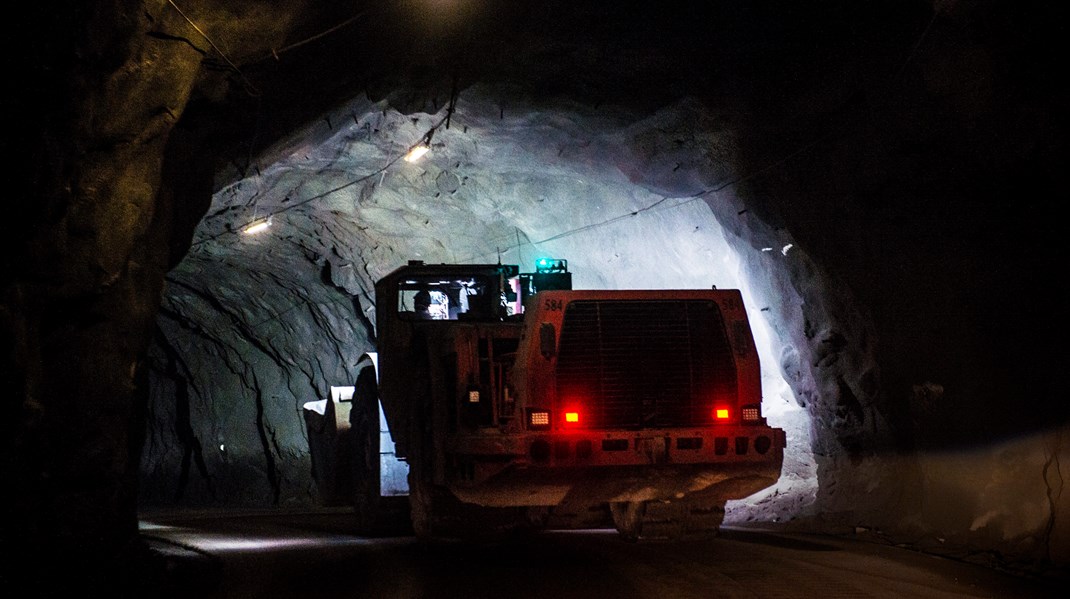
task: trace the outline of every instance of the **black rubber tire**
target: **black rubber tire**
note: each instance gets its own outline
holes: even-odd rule
[[[414,534],[419,540],[428,540],[434,536],[433,523],[433,517],[434,509],[432,497],[433,490],[430,483],[422,480],[419,472],[414,472],[417,468],[410,462],[409,490],[410,519]]]
[[[609,507],[611,516],[615,527],[623,539],[630,542],[638,541],[642,533],[644,515],[646,506],[644,502],[610,502]]]
[[[704,538],[716,536],[725,514],[724,501],[707,501],[703,502],[694,498],[689,500],[676,500],[672,501],[658,500],[642,502],[611,502],[609,506],[614,525],[624,540],[634,542],[644,539],[673,540],[687,538]]]
[[[374,532],[378,527],[381,496],[380,467],[380,425],[378,391],[375,370],[371,367],[365,367],[360,371],[356,382],[350,419],[354,450],[353,463],[354,472],[353,483],[354,490],[353,503],[358,528],[365,532]]]

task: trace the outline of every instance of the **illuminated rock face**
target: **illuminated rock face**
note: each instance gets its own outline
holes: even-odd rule
[[[741,253],[774,263],[807,258],[780,245],[770,254],[747,240],[725,238],[711,205],[731,214],[741,203],[731,186],[735,148],[730,126],[692,98],[684,98],[648,113],[570,103],[512,104],[508,116],[500,108],[501,89],[475,85],[463,91],[446,128],[444,114],[402,116],[384,103],[359,100],[340,108],[267,153],[257,175],[234,182],[217,192],[186,259],[169,275],[154,356],[156,391],[150,408],[154,419],[142,476],[143,501],[233,505],[310,505],[318,500],[311,494],[309,448],[300,406],[326,395],[330,385],[353,384],[357,358],[375,345],[371,340],[375,280],[413,258],[430,262],[483,263],[501,261],[531,269],[539,255],[566,258],[578,289],[747,287],[739,268]],[[810,455],[808,419],[784,385],[777,366],[781,340],[774,339],[766,352],[767,411],[777,424],[790,429],[798,468],[785,476],[784,499],[796,508],[773,516],[785,521],[811,501],[816,481]],[[433,130],[432,151],[415,163],[398,159]],[[772,322],[756,304],[750,316],[764,331]],[[246,225],[269,221],[271,226],[251,234]],[[738,520],[755,518],[740,507]]]
[[[40,135],[18,145],[30,181],[5,226],[2,307],[6,480],[27,491],[13,500],[17,534],[120,546],[132,531],[134,475],[141,426],[136,389],[149,380],[149,424],[140,474],[143,505],[305,505],[314,501],[299,406],[350,380],[354,357],[371,345],[371,281],[406,260],[529,262],[544,252],[569,259],[578,286],[607,287],[747,285],[757,317],[769,326],[767,407],[793,435],[791,488],[758,498],[738,516],[844,530],[859,526],[939,545],[940,540],[1067,562],[1064,431],[1067,416],[1045,352],[1064,332],[1036,318],[1066,304],[1058,268],[1053,201],[1064,150],[1060,96],[1041,57],[1055,54],[1045,15],[1002,3],[917,5],[916,12],[867,6],[825,15],[797,5],[762,10],[747,2],[696,3],[675,13],[623,11],[613,15],[548,2],[507,12],[419,13],[417,3],[390,3],[311,45],[291,46],[350,17],[308,1],[264,10],[243,2],[239,13],[193,13],[228,56],[218,58],[184,18],[164,4],[110,6],[94,20],[40,15],[51,40],[15,98],[20,110],[45,112]],[[436,125],[431,153],[415,165],[394,161]],[[270,229],[249,238],[232,231],[272,213]],[[152,318],[162,282],[165,287],[155,335]],[[774,386],[777,369],[791,388],[786,395]],[[456,112],[446,112],[457,81]]]
[[[1034,484],[1055,438],[1042,437],[1024,444],[961,451],[961,443],[975,443],[970,426],[996,426],[1000,415],[938,407],[945,389],[938,379],[968,387],[971,375],[937,359],[924,381],[903,388],[901,364],[915,364],[917,355],[882,355],[884,344],[901,344],[925,326],[968,332],[969,306],[956,313],[925,313],[943,290],[921,286],[933,273],[904,272],[925,259],[914,250],[872,247],[867,238],[897,239],[934,216],[909,195],[902,200],[923,219],[886,220],[889,206],[873,216],[849,205],[836,212],[820,194],[842,197],[861,175],[850,170],[832,178],[822,173],[820,191],[748,184],[739,123],[690,96],[645,110],[557,101],[501,101],[505,91],[485,84],[463,89],[446,128],[446,110],[401,115],[386,102],[357,98],[271,148],[258,162],[258,174],[230,183],[217,192],[184,262],[170,274],[160,325],[169,341],[152,352],[164,364],[168,352],[197,364],[158,377],[144,481],[146,503],[171,503],[171,493],[182,492],[181,504],[252,505],[308,505],[316,502],[300,405],[326,394],[329,385],[352,383],[355,360],[373,346],[373,281],[411,258],[434,262],[514,262],[529,267],[537,256],[565,257],[580,288],[743,287],[755,320],[767,332],[765,412],[788,432],[791,445],[782,484],[745,501],[729,504],[728,523],[787,522],[802,528],[900,530],[912,539],[1007,540],[1028,551],[1037,550],[1036,532],[1046,526],[1046,486]],[[988,491],[955,517],[954,535],[942,501],[978,485]],[[172,385],[189,381],[189,426],[172,427]],[[414,164],[400,159],[432,130],[432,151]],[[958,240],[927,239],[925,251],[945,257]],[[810,159],[834,169],[845,149],[817,152]],[[988,358],[988,345],[970,346],[947,354]],[[817,262],[808,248],[826,252],[827,236],[845,244]],[[242,233],[246,225],[270,217],[271,227],[254,235]],[[887,139],[844,140],[880,152]],[[929,353],[955,340],[936,338],[914,352]],[[872,297],[875,289],[893,285],[886,277],[897,277],[898,293]],[[771,226],[762,213],[793,219],[791,226]],[[1001,467],[1008,451],[1032,466]],[[801,177],[797,166],[784,164],[779,177]],[[1027,510],[1008,498],[1025,488]],[[897,316],[886,322],[873,314],[891,308]],[[197,448],[205,466],[183,458]],[[942,453],[905,454],[912,446]],[[879,176],[895,181],[906,175],[881,171]],[[942,200],[954,206],[962,200],[951,192]],[[848,217],[858,229],[838,230]],[[980,405],[997,399],[976,393]],[[796,201],[825,220],[814,220]],[[999,426],[1022,426],[1015,418]]]

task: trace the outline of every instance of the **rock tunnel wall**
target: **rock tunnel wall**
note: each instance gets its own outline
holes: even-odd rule
[[[309,480],[308,444],[300,411],[303,403],[325,396],[331,385],[353,384],[355,360],[373,346],[373,281],[411,258],[434,262],[513,262],[530,269],[538,256],[568,258],[577,288],[670,288],[737,287],[734,257],[698,188],[667,188],[670,179],[712,185],[731,170],[732,140],[723,127],[687,128],[684,124],[697,117],[713,122],[694,100],[681,101],[650,117],[574,104],[553,107],[513,105],[505,117],[493,89],[471,88],[462,94],[450,129],[436,131],[433,154],[419,164],[396,163],[408,143],[443,115],[402,115],[381,103],[357,100],[275,148],[257,176],[238,181],[218,192],[186,259],[169,274],[152,353],[154,389],[142,481],[143,503],[305,505],[316,503]],[[241,234],[242,226],[271,214],[272,228],[257,236]],[[644,173],[659,174],[660,196],[635,180]],[[691,142],[685,149],[677,140],[683,131]],[[639,172],[622,172],[621,163],[639,167]]]
[[[180,501],[228,505],[307,505],[315,502],[299,405],[348,381],[355,358],[371,345],[371,281],[411,257],[432,261],[531,260],[538,255],[568,256],[580,287],[701,287],[716,279],[720,260],[743,274],[755,302],[753,315],[773,328],[779,368],[791,385],[791,401],[806,411],[804,438],[817,463],[818,486],[780,487],[738,506],[732,522],[793,522],[794,527],[837,532],[863,530],[954,555],[1012,544],[1013,553],[1039,558],[1060,554],[1061,529],[1053,526],[1058,509],[1058,433],[980,451],[931,454],[923,450],[940,441],[916,435],[930,425],[927,413],[911,414],[910,400],[936,383],[919,383],[906,389],[887,384],[882,375],[880,322],[845,279],[835,256],[820,267],[793,233],[813,234],[807,223],[775,226],[764,220],[737,172],[738,148],[729,120],[716,118],[703,104],[684,99],[645,116],[568,104],[549,107],[514,103],[506,118],[492,88],[473,87],[461,94],[453,129],[436,132],[439,143],[427,163],[376,169],[404,152],[404,143],[441,120],[441,115],[403,115],[365,99],[339,109],[270,153],[279,161],[219,193],[187,260],[170,275],[161,318],[162,343],[153,355],[198,355],[213,338],[212,363],[181,367],[199,379],[188,401],[202,407],[182,438],[170,438],[167,427],[154,426],[147,453],[149,498],[166,502],[175,489],[198,489]],[[274,213],[271,236],[288,240],[283,246],[236,232],[257,213]],[[170,386],[184,377],[156,377],[163,383],[154,410],[168,426]],[[191,445],[202,447],[203,470],[183,457]],[[884,284],[884,275],[875,261],[867,275]],[[285,204],[311,197],[317,201],[291,211]],[[805,479],[807,464],[798,464],[788,474]],[[962,511],[964,488],[979,492]],[[956,518],[948,520],[950,497],[958,497]],[[977,415],[945,412],[945,416],[976,421]],[[215,329],[221,327],[235,337],[224,344]],[[967,477],[947,464],[969,464]],[[777,187],[769,186],[767,203],[777,201]],[[825,192],[844,184],[838,179],[825,182]],[[726,239],[708,233],[724,225]]]
[[[1043,385],[1035,349],[1021,346],[1009,324],[1025,318],[1012,299],[987,293],[1004,279],[1021,288],[1043,288],[1032,268],[1018,269],[1035,249],[1019,216],[1000,209],[1007,179],[1037,174],[1042,189],[1050,122],[1027,87],[1012,93],[1011,64],[992,60],[980,41],[965,37],[963,14],[933,14],[928,30],[884,35],[853,59],[819,62],[803,51],[788,85],[772,65],[728,100],[671,98],[672,90],[636,109],[595,103],[567,87],[551,102],[537,83],[510,81],[463,89],[452,129],[436,129],[437,153],[451,156],[417,169],[378,171],[443,117],[443,99],[399,79],[385,101],[411,115],[403,117],[368,99],[336,109],[264,157],[260,173],[220,190],[187,262],[210,255],[217,243],[241,244],[244,265],[255,271],[271,260],[231,232],[264,211],[320,194],[332,217],[299,215],[286,265],[268,270],[348,273],[317,292],[349,337],[322,336],[312,313],[276,319],[291,303],[260,308],[269,328],[292,326],[291,336],[322,339],[331,365],[292,364],[276,350],[265,350],[254,380],[267,382],[267,411],[243,408],[260,440],[231,446],[254,452],[241,460],[250,482],[212,501],[273,497],[284,503],[311,500],[296,407],[347,374],[345,360],[368,346],[365,326],[351,324],[360,309],[369,317],[371,280],[410,258],[444,261],[503,258],[523,263],[539,252],[565,255],[586,285],[630,287],[633,272],[653,273],[675,264],[678,285],[704,286],[704,256],[691,255],[679,232],[715,220],[726,230],[727,242],[780,346],[777,358],[797,404],[805,409],[820,482],[816,500],[795,498],[755,512],[757,518],[806,520],[805,526],[834,530],[893,530],[920,545],[993,548],[1010,542],[1018,553],[1043,558],[1066,545],[1061,527],[1060,434],[1041,425],[1063,420],[1058,405],[1042,400],[1035,410],[1006,419],[998,408],[1016,378]],[[657,235],[649,221],[641,234],[556,238],[562,220],[583,226],[621,217],[676,219],[663,208],[697,198],[711,211],[669,226],[660,244],[685,244],[654,253],[644,250]],[[197,327],[191,313],[167,325],[167,319],[191,308],[167,296],[160,328],[178,337],[171,345],[193,348],[182,338]],[[260,397],[253,384],[201,384],[193,403]],[[219,431],[204,425],[194,436],[221,468],[226,464]],[[150,451],[151,488],[163,499],[175,486],[175,471],[155,463]],[[980,494],[958,518],[947,520],[944,491]],[[947,455],[977,460],[967,476],[948,476]],[[171,275],[174,296],[179,281],[242,279],[242,274],[188,277],[181,267]],[[311,232],[347,241],[330,247],[308,247]],[[173,465],[182,443],[157,434]],[[278,158],[300,162],[297,174],[268,166]],[[997,344],[1009,341],[1019,356],[1007,362]],[[889,52],[909,41],[920,44],[914,54]],[[956,82],[979,86],[966,102]],[[1017,140],[1002,147],[981,143],[989,137]],[[240,347],[232,346],[230,363],[241,364]],[[502,139],[528,139],[522,151]],[[1036,430],[1040,435],[1013,442],[1014,436]],[[963,81],[963,70],[982,78]],[[204,297],[229,295],[201,289]],[[346,293],[364,303],[351,307]]]

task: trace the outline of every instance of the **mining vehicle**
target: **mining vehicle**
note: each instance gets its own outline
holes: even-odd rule
[[[407,462],[412,526],[419,537],[453,536],[528,527],[571,528],[614,527],[628,540],[714,533],[722,522],[726,500],[742,498],[775,484],[781,474],[785,432],[769,426],[762,414],[759,361],[742,297],[738,290],[574,290],[565,259],[539,259],[532,273],[520,273],[518,265],[427,264],[413,260],[382,278],[375,286],[377,351],[360,358],[350,414],[358,468],[353,484],[355,509],[364,525],[371,526],[378,515],[379,417],[380,402],[400,458]]]

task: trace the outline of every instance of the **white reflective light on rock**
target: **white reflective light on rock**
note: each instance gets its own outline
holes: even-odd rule
[[[405,157],[406,162],[414,162],[418,160],[428,152],[430,148],[425,145],[420,145],[411,149]]]
[[[271,219],[267,219],[262,221],[256,222],[244,228],[242,232],[245,234],[255,234],[263,231],[270,227],[271,223]]]
[[[331,546],[365,545],[376,541],[358,537],[339,535],[279,536],[252,537],[243,535],[228,535],[211,532],[175,529],[168,531],[161,530],[143,529],[143,533],[164,538],[169,541],[179,543],[183,546],[212,554],[232,552],[268,552],[288,549],[319,548]]]

